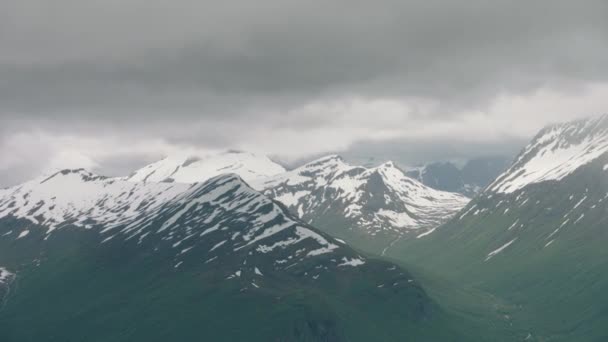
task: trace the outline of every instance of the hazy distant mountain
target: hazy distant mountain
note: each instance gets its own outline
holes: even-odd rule
[[[407,176],[391,162],[370,168],[349,165],[338,156],[328,156],[309,163],[294,170],[254,182],[255,187],[284,204],[302,219],[332,235],[345,240],[357,247],[370,252],[381,253],[398,239],[413,238],[431,233],[433,229],[448,219],[468,203],[469,199],[461,195],[432,189]]]
[[[462,284],[475,286],[508,300],[517,309],[504,314],[529,326],[530,338],[539,341],[601,341],[607,339],[608,307],[608,157],[608,115],[550,126],[542,130],[503,174],[448,223],[437,229],[435,233],[413,243],[395,246],[389,251],[389,255],[414,263],[421,262],[433,271],[450,277]]]
[[[138,182],[102,177],[83,170],[66,170],[0,191],[0,341],[363,341],[446,340],[459,336],[445,314],[436,307],[416,281],[406,272],[391,263],[367,258],[346,245],[298,219],[283,206],[252,189],[237,174],[221,175],[197,184]]]
[[[460,193],[469,197],[473,197],[481,191],[508,167],[511,161],[509,157],[492,157],[478,158],[467,161],[462,168],[451,162],[439,162],[431,163],[421,167],[413,168],[409,168],[406,173],[410,177],[415,179],[430,187],[440,190]]]

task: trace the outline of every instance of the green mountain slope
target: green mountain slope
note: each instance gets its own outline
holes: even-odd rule
[[[608,247],[608,152],[608,116],[550,127],[540,133],[524,151],[510,169],[452,220],[430,235],[416,241],[405,241],[388,252],[391,257],[418,265],[460,284],[491,294],[510,304],[509,314],[515,323],[529,331],[529,340],[546,341],[603,341],[608,339]]]
[[[81,170],[66,171],[3,191],[0,206],[0,264],[3,270],[0,282],[0,341],[392,341],[454,341],[485,340],[485,332],[476,332],[439,308],[409,273],[389,262],[371,259],[293,217],[283,206],[254,191],[235,175],[216,177],[202,184],[186,185],[160,183],[142,184],[98,177]]]

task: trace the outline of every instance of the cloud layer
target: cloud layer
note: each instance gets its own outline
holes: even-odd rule
[[[526,2],[377,0],[373,2],[264,0],[250,1],[130,0],[82,1],[8,0],[0,2],[0,186],[13,183],[50,167],[75,164],[99,168],[108,173],[118,173],[175,150],[240,148],[277,155],[287,160],[330,151],[370,151],[378,145],[400,157],[411,154],[411,163],[424,161],[424,155],[436,155],[442,144],[452,145],[454,158],[481,153],[472,146],[510,146],[496,151],[513,150],[546,123],[608,111],[608,3],[604,1],[541,1]]]

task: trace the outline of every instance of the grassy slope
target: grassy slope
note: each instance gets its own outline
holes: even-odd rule
[[[0,239],[0,259],[3,265],[18,273],[17,280],[10,285],[11,290],[0,310],[0,341],[62,341],[322,341],[466,341],[454,327],[452,319],[431,302],[421,288],[414,284],[404,287],[378,289],[376,282],[385,272],[387,264],[377,261],[365,275],[354,270],[338,279],[329,278],[315,286],[299,280],[294,275],[266,274],[261,289],[253,289],[246,280],[225,281],[221,267],[212,269],[195,266],[174,269],[172,261],[139,248],[127,249],[119,244],[99,246],[96,233],[75,231],[54,234],[43,249],[37,231],[33,229],[27,239],[16,242],[12,239]]]
[[[606,245],[608,238],[608,211],[606,200],[600,201],[608,191],[604,176],[600,171],[605,162],[600,161],[583,169],[559,184],[547,183],[531,187],[516,201],[518,194],[476,199],[478,208],[491,208],[487,212],[467,216],[463,219],[453,221],[422,241],[407,242],[391,250],[391,257],[416,265],[424,265],[425,269],[467,287],[494,294],[515,309],[511,314],[514,324],[530,331],[536,341],[605,341],[608,337],[608,276],[608,249]],[[487,254],[515,238],[515,242],[501,253],[486,262]],[[568,211],[570,220],[553,238],[554,242],[546,247],[548,236],[565,221]],[[586,195],[586,202],[573,210],[576,203]],[[508,229],[517,219],[524,225]],[[496,208],[500,199],[508,203]],[[584,217],[578,223],[573,223],[584,213]],[[506,205],[511,209],[505,215]]]

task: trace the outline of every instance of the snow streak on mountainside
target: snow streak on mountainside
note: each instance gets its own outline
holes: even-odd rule
[[[201,182],[218,175],[228,173],[233,173],[237,174],[246,181],[249,181],[264,177],[272,176],[286,171],[282,166],[274,162],[267,157],[245,152],[230,151],[223,153],[200,157],[184,156],[180,157],[172,156],[146,166],[138,170],[125,179],[134,182],[167,182],[190,183]]]
[[[49,177],[37,179],[16,187],[0,190],[0,218],[26,219],[32,225],[20,224],[0,237],[17,240],[32,238],[33,227],[47,239],[56,232],[66,227],[77,227],[99,231],[101,244],[119,240],[159,244],[174,252],[177,268],[181,265],[180,258],[189,253],[205,251],[208,262],[214,262],[223,256],[240,254],[244,258],[250,255],[266,256],[276,268],[290,267],[304,260],[332,253],[335,267],[363,265],[366,261],[336,240],[317,231],[300,221],[270,199],[250,188],[237,175],[231,174],[218,176],[200,184],[154,183],[138,183],[101,177],[80,169],[59,172]]]
[[[4,268],[2,267],[0,267],[0,284],[3,284],[9,281],[14,275]]]
[[[434,190],[408,177],[391,162],[372,168],[347,165],[339,156],[327,156],[291,171],[253,183],[254,187],[263,191],[267,195],[283,203],[302,218],[321,228],[334,224],[339,220],[344,220],[345,229],[358,230],[371,238],[378,235],[388,236],[390,240],[412,231],[416,234],[425,234],[449,218],[470,201],[462,195]]]
[[[542,130],[531,143],[524,150],[513,165],[490,186],[491,191],[502,193],[512,193],[525,187],[530,184],[548,181],[559,181],[573,172],[608,152],[608,115],[568,123],[553,125]]]

